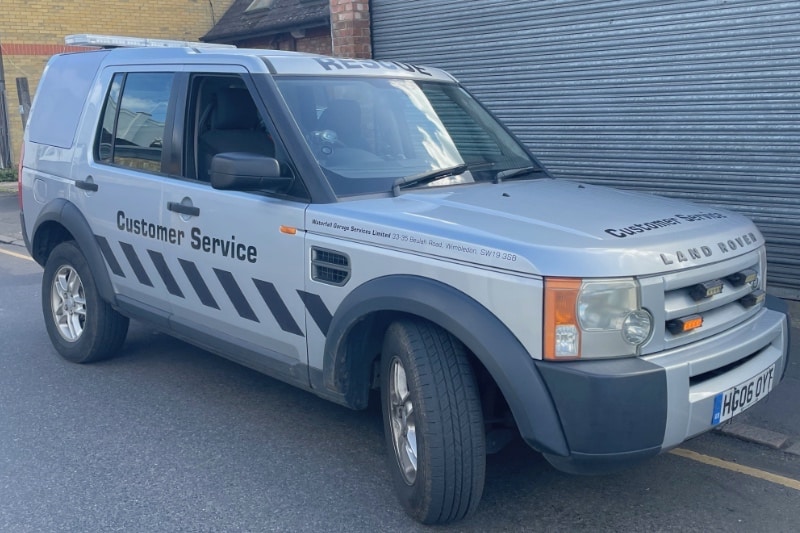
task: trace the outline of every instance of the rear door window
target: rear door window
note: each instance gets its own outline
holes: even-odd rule
[[[121,73],[114,76],[107,95],[101,120],[101,126],[95,150],[95,159],[100,162],[158,173],[162,172],[163,141],[165,134],[165,125],[174,78],[174,73]]]

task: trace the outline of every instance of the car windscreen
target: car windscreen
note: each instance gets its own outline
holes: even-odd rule
[[[341,197],[390,191],[398,178],[430,175],[448,169],[466,167],[466,171],[425,182],[429,187],[496,180],[502,174],[538,166],[512,136],[462,88],[455,83],[429,82],[401,78],[305,77],[276,77],[276,82],[309,147],[337,195]]]

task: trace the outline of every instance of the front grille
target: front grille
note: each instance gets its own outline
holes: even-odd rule
[[[690,387],[701,384],[709,380],[725,374],[743,365],[760,354],[760,350],[734,362],[700,374],[691,376],[689,381]]]
[[[742,256],[714,264],[641,280],[644,306],[654,315],[655,327],[653,336],[641,352],[647,354],[682,346],[712,336],[743,322],[757,313],[765,305],[756,296],[761,295],[765,285],[765,263],[764,248]],[[698,316],[702,317],[702,326],[688,331],[681,331],[673,326],[681,320]],[[757,280],[744,282],[753,272],[757,273]]]

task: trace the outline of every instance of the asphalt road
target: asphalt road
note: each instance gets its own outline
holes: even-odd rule
[[[379,413],[349,411],[200,350],[134,322],[124,348],[116,359],[93,365],[75,365],[62,360],[49,345],[40,310],[41,269],[17,246],[0,246],[0,531],[136,531],[424,531],[401,512],[390,487]],[[519,442],[489,458],[486,489],[476,516],[442,531],[796,531],[800,525],[800,457],[712,432],[681,448],[702,454],[700,461],[668,453],[629,471],[602,477],[574,477],[554,471],[540,456]],[[729,467],[753,467],[749,475],[712,465],[704,457],[720,458]]]

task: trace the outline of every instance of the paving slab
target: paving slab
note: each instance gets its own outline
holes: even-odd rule
[[[781,449],[789,445],[790,440],[787,435],[741,422],[731,422],[716,429],[721,433],[775,449]]]

